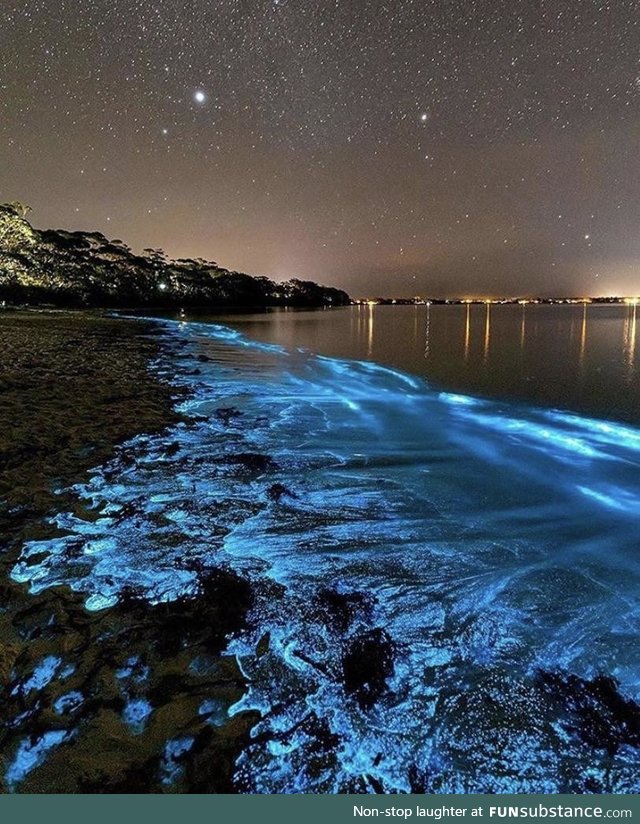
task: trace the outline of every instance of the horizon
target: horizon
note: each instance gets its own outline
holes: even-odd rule
[[[632,294],[584,294],[542,293],[526,292],[519,294],[483,294],[470,297],[468,293],[458,294],[452,292],[447,294],[426,293],[426,298],[419,295],[406,296],[386,294],[364,295],[348,295],[354,304],[383,302],[391,304],[397,302],[428,302],[432,301],[476,304],[485,303],[516,303],[527,304],[539,302],[556,302],[575,303],[615,301],[632,305],[640,304],[640,298]],[[31,219],[33,208],[18,201],[0,205],[13,210],[21,219],[25,220],[38,231],[75,232],[93,233],[91,229],[68,229],[61,227],[38,227]],[[153,247],[145,247],[137,251],[123,239],[104,235],[111,242],[120,243],[131,250],[133,254],[143,256],[145,251],[149,251]],[[167,263],[178,264],[183,261],[201,260],[192,256],[177,258],[168,257],[163,249],[154,249],[166,255]],[[201,259],[203,266],[212,265],[226,269],[225,264],[212,260]],[[264,273],[251,273],[252,277],[264,276]],[[282,283],[285,281],[273,279],[275,283]],[[320,285],[329,285],[319,281]],[[237,272],[237,270],[228,269],[232,272]],[[19,215],[21,209],[25,212]],[[238,274],[250,274],[244,272]]]
[[[485,304],[506,304],[533,305],[540,303],[566,303],[575,305],[582,304],[597,304],[601,302],[618,302],[633,306],[640,304],[640,298],[628,295],[591,295],[587,296],[559,295],[513,296],[481,296],[477,297],[435,296],[404,298],[387,296],[363,297],[351,297],[355,304],[374,304],[378,301],[401,302],[405,304],[415,301],[416,305],[420,302],[436,301],[440,303],[454,302],[458,304],[480,305]]]

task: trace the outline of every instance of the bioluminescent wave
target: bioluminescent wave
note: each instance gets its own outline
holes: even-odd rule
[[[224,326],[166,323],[167,330],[184,343],[175,381],[192,391],[180,407],[188,420],[162,435],[136,438],[74,492],[97,516],[89,520],[67,511],[56,516],[60,537],[28,543],[11,575],[34,591],[65,584],[84,595],[89,610],[109,609],[132,587],[154,603],[193,593],[198,567],[229,567],[255,581],[256,594],[249,629],[229,640],[249,683],[246,694],[229,712],[260,711],[251,743],[237,762],[238,782],[253,792],[341,792],[348,791],[511,792],[575,790],[640,791],[640,736],[621,718],[640,697],[640,431],[628,427],[555,411],[520,407],[434,391],[423,381],[368,362],[341,361],[254,343]],[[142,730],[156,708],[141,695],[123,710],[129,723]],[[620,732],[615,746],[591,719],[599,713]],[[34,686],[63,665],[49,660],[34,677]],[[192,739],[184,738],[178,748],[187,752]]]

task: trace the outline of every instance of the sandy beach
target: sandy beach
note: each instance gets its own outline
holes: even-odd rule
[[[52,511],[69,504],[80,519],[96,519],[96,513],[82,508],[68,491],[71,484],[86,480],[88,470],[115,456],[118,445],[137,434],[157,432],[180,419],[172,409],[178,392],[148,367],[168,342],[151,324],[85,313],[4,311],[0,317],[0,532],[2,543],[0,638],[0,688],[4,696],[0,713],[0,772],[6,792],[231,791],[231,766],[250,724],[242,716],[213,728],[198,711],[201,692],[230,704],[242,694],[242,679],[232,658],[219,656],[227,633],[242,623],[250,597],[247,584],[229,573],[208,572],[201,585],[208,597],[154,608],[136,600],[135,594],[116,608],[92,614],[85,609],[82,598],[64,586],[32,596],[8,577],[23,542],[60,534],[46,519]],[[195,741],[188,769],[174,782],[172,772],[180,759],[180,738],[188,733]],[[159,708],[143,731],[145,702],[141,686]],[[199,652],[199,670],[188,665]],[[236,607],[219,606],[227,595]]]

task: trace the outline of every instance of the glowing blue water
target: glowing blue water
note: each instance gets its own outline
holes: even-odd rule
[[[255,626],[230,642],[252,686],[231,713],[257,708],[264,716],[255,729],[255,742],[238,762],[238,772],[247,788],[261,792],[342,791],[363,780],[365,786],[408,791],[412,769],[420,769],[440,791],[552,791],[560,788],[568,769],[599,770],[591,752],[551,721],[530,684],[536,669],[563,669],[588,678],[602,671],[615,676],[628,696],[640,699],[640,563],[640,431],[628,427],[551,410],[529,409],[432,391],[423,381],[368,362],[340,361],[252,342],[224,326],[166,323],[167,330],[184,344],[182,361],[156,365],[194,393],[180,408],[194,423],[178,425],[162,436],[136,438],[125,447],[126,458],[97,469],[76,494],[101,513],[95,522],[61,512],[55,519],[64,534],[59,538],[27,544],[12,576],[35,591],[64,583],[85,594],[89,610],[113,606],[125,586],[136,585],[152,601],[171,599],[194,590],[193,559],[234,568],[256,581]],[[372,626],[384,627],[398,647],[388,692],[366,709],[344,691],[342,654],[351,637]],[[339,631],[318,610],[318,592],[324,588],[370,596],[373,606]],[[638,751],[627,749],[603,769],[618,788],[640,790]],[[175,757],[192,745],[188,739],[167,743],[166,772],[170,782]],[[128,705],[128,722],[143,725],[151,707],[142,702]],[[271,468],[235,460],[249,453],[268,455],[277,465]],[[202,710],[221,724],[227,709],[204,702]],[[267,577],[287,587],[281,599],[259,583]],[[267,492],[275,482],[287,488],[276,495]],[[24,751],[28,761],[40,759],[40,753]]]
[[[23,739],[13,760],[5,772],[5,779],[9,788],[13,789],[33,770],[44,762],[48,753],[54,748],[71,737],[65,730],[52,730],[44,733],[41,737],[34,741],[29,738]]]

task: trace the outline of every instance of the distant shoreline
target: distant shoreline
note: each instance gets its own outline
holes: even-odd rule
[[[640,297],[621,297],[613,296],[611,297],[575,298],[571,297],[547,298],[432,298],[359,298],[352,300],[352,305],[415,305],[519,305],[618,305],[640,305]]]

